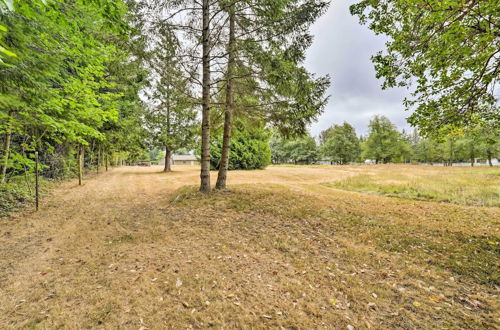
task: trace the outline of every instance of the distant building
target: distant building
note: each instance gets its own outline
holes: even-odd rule
[[[476,158],[475,161],[476,164],[479,165],[489,165],[488,159],[484,158]],[[499,159],[495,158],[493,158],[492,157],[491,162],[493,166],[500,165],[500,163]]]
[[[200,163],[199,159],[196,156],[192,155],[177,155],[173,154],[171,159],[172,165],[199,165]],[[164,165],[165,163],[165,158],[162,158],[159,163],[159,165]]]

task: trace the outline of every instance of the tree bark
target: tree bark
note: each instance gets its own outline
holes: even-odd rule
[[[9,130],[5,135],[3,149],[3,154],[1,168],[0,174],[1,176],[1,183],[5,183],[6,182],[6,178],[8,163],[9,156],[10,154],[10,150],[11,138],[12,134]]]
[[[164,172],[170,172],[171,170],[171,159],[172,153],[169,147],[165,147],[165,157]]]
[[[78,158],[78,171],[79,181],[79,185],[82,185],[83,173],[84,152],[84,148],[83,145],[80,145],[79,149]]]
[[[453,140],[450,140],[450,149],[449,162],[449,166],[452,166],[453,164],[453,149],[454,145]]]
[[[471,167],[473,167],[475,162],[475,152],[474,145],[472,145],[472,147],[470,155],[470,159]]]
[[[210,0],[203,0],[202,9],[202,23],[203,27],[202,34],[202,65],[203,69],[202,86],[202,129],[201,154],[200,191],[206,193],[210,192],[211,188],[210,183],[210,31],[209,27],[210,21]]]
[[[2,162],[0,166],[0,171],[1,183],[5,183],[6,182],[6,178],[8,163],[8,161],[10,153],[10,149],[12,134],[12,132],[9,124],[8,124],[5,135],[4,140],[2,156]],[[12,111],[8,111],[8,118],[10,118],[12,114]]]
[[[225,111],[224,128],[220,163],[217,180],[215,188],[218,189],[226,189],[227,176],[229,161],[232,124],[232,118],[234,106],[234,82],[233,78],[235,59],[235,44],[236,40],[235,33],[235,14],[234,3],[230,9],[229,18],[229,31],[228,54],[227,75],[226,98]]]
[[[493,166],[492,161],[492,152],[489,150],[487,150],[487,155],[489,166]]]
[[[35,153],[35,201],[36,211],[40,210],[39,209],[39,155],[37,150]]]
[[[99,174],[99,170],[101,163],[101,148],[98,144],[97,151],[96,168],[96,173]]]

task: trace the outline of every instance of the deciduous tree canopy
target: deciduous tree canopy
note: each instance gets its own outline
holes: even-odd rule
[[[499,4],[497,0],[449,0],[437,1],[415,0],[364,0],[351,7],[352,14],[359,16],[361,23],[367,23],[374,32],[388,37],[387,48],[384,52],[380,52],[373,57],[378,78],[384,78],[383,87],[408,86],[413,93],[413,98],[406,101],[407,108],[414,110],[408,122],[419,127],[423,133],[437,134],[441,126],[472,127],[484,121],[499,128],[500,120],[497,83],[500,72],[500,23]]]

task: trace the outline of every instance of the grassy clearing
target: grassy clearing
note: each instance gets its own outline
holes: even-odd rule
[[[483,213],[474,211],[458,213],[454,210],[442,210],[441,214],[455,230],[430,228],[420,221],[413,223],[410,219],[396,223],[390,221],[382,214],[375,212],[370,216],[366,216],[366,210],[362,213],[357,211],[355,205],[368,207],[362,199],[353,199],[350,206],[345,209],[326,207],[310,197],[295,193],[284,187],[277,186],[258,189],[252,186],[246,187],[242,186],[231,192],[216,192],[209,196],[201,195],[194,187],[182,189],[174,199],[178,203],[189,203],[190,207],[201,207],[208,204],[224,210],[228,209],[243,212],[252,212],[256,209],[261,213],[278,218],[303,221],[309,219],[324,227],[330,225],[329,231],[334,232],[342,231],[342,234],[352,234],[354,239],[360,244],[367,240],[387,252],[392,252],[423,260],[426,264],[430,263],[483,284],[500,285],[500,274],[497,270],[497,259],[500,254],[500,240],[498,236],[498,226],[490,233],[464,233],[459,229],[463,224],[461,218],[465,216],[482,219]]]
[[[327,185],[337,188],[404,198],[420,200],[426,200],[455,203],[463,205],[482,206],[493,206],[500,207],[500,169],[451,169],[448,171],[431,171],[425,172],[411,171],[405,172],[401,171],[370,174],[361,174]]]
[[[176,205],[191,208],[200,208],[209,205],[209,209],[225,212],[238,212],[237,230],[252,233],[257,237],[250,245],[266,251],[275,258],[286,259],[297,268],[295,274],[303,272],[310,289],[303,286],[298,290],[312,296],[309,308],[316,311],[318,319],[341,322],[354,314],[357,326],[429,328],[432,324],[444,327],[466,327],[479,328],[496,323],[492,316],[496,307],[495,285],[499,285],[498,262],[500,242],[497,222],[494,232],[464,231],[462,217],[466,216],[481,221],[486,214],[478,210],[436,205],[435,213],[448,223],[447,228],[439,229],[432,216],[429,222],[416,221],[419,208],[405,210],[405,215],[395,220],[391,214],[377,212],[381,204],[374,198],[366,200],[350,195],[337,194],[335,203],[329,198],[294,192],[285,187],[276,186],[257,189],[253,186],[241,186],[231,192],[214,193],[208,197],[197,192],[195,188],[184,188],[174,199]],[[239,247],[226,244],[230,251]],[[294,322],[304,322],[299,318],[294,318]],[[333,311],[335,317],[326,316]],[[336,293],[327,291],[333,287]],[[330,301],[330,306],[321,304]],[[275,321],[274,326],[283,325]]]
[[[231,190],[204,195],[197,192],[196,184],[198,172],[153,173],[151,168],[125,168],[106,173],[98,180],[90,180],[82,187],[68,184],[55,191],[53,197],[37,214],[16,214],[14,218],[0,219],[0,224],[5,233],[0,240],[0,328],[118,328],[122,329],[205,328],[280,328],[291,329],[346,328],[350,324],[357,329],[370,328],[465,328],[474,329],[495,328],[499,318],[498,285],[500,209],[464,206],[448,203],[432,203],[331,189],[316,182],[331,169],[310,170],[310,180],[292,184],[285,178],[281,184],[232,184]],[[259,175],[259,180],[266,181],[266,171],[240,172],[239,180]],[[273,168],[270,175],[275,178],[288,175],[290,169]],[[369,167],[375,171],[384,171],[381,167]]]

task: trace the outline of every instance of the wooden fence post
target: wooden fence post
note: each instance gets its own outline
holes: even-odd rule
[[[82,185],[83,171],[83,164],[84,150],[83,145],[80,145],[78,157],[78,171],[79,181],[79,185]]]
[[[40,210],[39,209],[39,175],[38,171],[39,167],[39,155],[37,150],[35,153],[35,197],[36,211]]]

